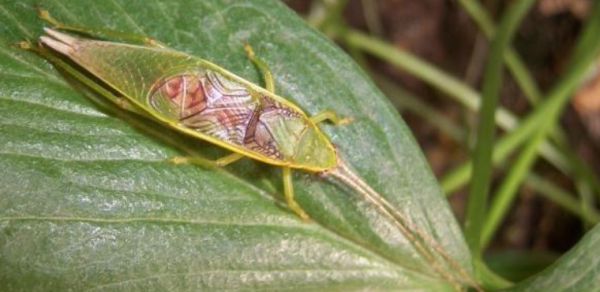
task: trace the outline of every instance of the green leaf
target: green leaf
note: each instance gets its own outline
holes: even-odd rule
[[[457,224],[409,130],[379,91],[342,51],[277,1],[182,1],[150,0],[80,1],[0,0],[0,217],[0,287],[5,291],[306,291],[453,291],[471,275],[471,259]],[[12,44],[23,39],[36,40],[45,24],[35,16],[37,3],[51,12],[55,18],[67,23],[147,34],[179,50],[202,57],[259,84],[259,73],[242,52],[242,40],[248,40],[273,71],[278,93],[291,99],[310,114],[329,108],[355,119],[351,124],[337,127],[323,123],[322,127],[339,149],[340,155],[375,189],[381,193],[427,237],[430,248],[438,253],[434,259],[424,256],[391,222],[351,189],[311,173],[296,171],[294,177],[297,199],[314,221],[304,223],[283,204],[280,169],[247,159],[219,170],[189,165],[171,165],[164,160],[189,150],[213,158],[227,153],[202,141],[193,141],[152,122],[116,110],[100,107],[90,100],[89,92],[67,79],[43,59]],[[452,261],[443,260],[440,250]]]
[[[582,238],[575,247],[565,254],[554,264],[537,275],[509,289],[502,291],[509,292],[532,291],[552,291],[556,292],[585,291],[589,292],[600,291],[600,277],[598,271],[600,271],[600,256],[598,253],[598,246],[600,246],[600,223]]]
[[[501,250],[503,251],[491,252],[484,255],[485,262],[488,263],[489,269],[506,279],[515,282],[521,281],[538,273],[548,267],[555,262],[558,257],[556,254],[549,252],[520,250]]]

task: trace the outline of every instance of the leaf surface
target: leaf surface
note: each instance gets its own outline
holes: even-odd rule
[[[283,202],[280,169],[247,159],[221,169],[169,164],[164,159],[192,151],[198,155],[214,158],[228,153],[204,142],[191,140],[157,124],[90,101],[90,93],[59,72],[39,56],[10,44],[25,39],[36,40],[45,24],[35,16],[36,3],[49,10],[56,19],[71,24],[99,27],[149,35],[176,49],[207,59],[259,85],[261,76],[242,51],[242,40],[250,42],[274,73],[277,93],[295,102],[310,115],[331,107],[343,116],[353,116],[354,122],[343,126],[321,125],[322,129],[338,147],[340,155],[376,190],[386,197],[459,266],[470,274],[470,257],[457,224],[409,130],[376,87],[343,52],[278,1],[169,1],[165,0],[63,1],[22,1],[0,0],[0,215],[0,287],[5,291],[204,291],[454,291],[453,287],[398,229],[351,189],[314,174],[297,171],[294,177],[297,200],[314,220],[307,224],[292,214]],[[447,276],[464,281],[464,276],[446,263],[437,264]]]
[[[578,242],[578,244],[565,254],[550,267],[546,269],[539,274],[528,279],[511,288],[503,291],[510,292],[533,291],[569,292],[582,291],[590,291],[588,292],[600,291],[600,255],[598,255],[598,246],[600,246],[600,223],[593,228]]]

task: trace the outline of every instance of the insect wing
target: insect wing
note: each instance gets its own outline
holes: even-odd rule
[[[249,125],[254,121],[253,117],[257,114],[257,110],[259,103],[246,88],[228,80],[217,73],[207,70],[190,73],[179,74],[165,78],[149,97],[149,102],[158,114],[170,116],[177,120],[181,125],[232,144],[244,146],[244,139]]]

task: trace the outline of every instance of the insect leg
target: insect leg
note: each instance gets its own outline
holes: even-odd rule
[[[170,48],[162,43],[156,40],[140,34],[135,34],[124,32],[103,28],[96,28],[81,26],[70,25],[62,23],[53,18],[48,11],[43,9],[38,9],[38,16],[42,19],[48,22],[53,25],[55,29],[80,33],[86,34],[92,36],[96,36],[101,38],[110,37],[124,39],[141,42],[148,46],[164,48]]]
[[[168,162],[175,164],[193,164],[198,165],[209,168],[216,167],[217,163],[213,160],[207,159],[200,157],[192,157],[176,156],[165,160]]]
[[[294,198],[294,193],[292,179],[291,169],[288,167],[283,167],[283,180],[284,192],[285,198],[290,209],[300,217],[304,220],[309,220],[310,217],[306,213],[297,203]]]
[[[311,117],[310,118],[311,121],[316,124],[322,122],[326,120],[330,121],[336,125],[342,125],[350,122],[354,119],[350,117],[342,118],[340,118],[334,111],[330,110],[327,110],[320,112]]]
[[[218,166],[225,166],[229,164],[239,160],[245,157],[243,154],[237,153],[233,153],[228,155],[221,158],[215,160],[211,160],[200,157],[188,157],[176,156],[172,158],[168,159],[168,161],[177,164],[181,164],[188,163],[211,167]]]
[[[233,153],[231,154],[226,156],[218,159],[216,160],[215,161],[218,166],[225,166],[236,161],[241,160],[239,159],[246,157],[242,154],[238,153]]]
[[[256,56],[252,48],[248,42],[244,41],[244,49],[246,52],[249,58],[261,71],[263,75],[263,78],[265,82],[265,89],[273,93],[275,93],[275,89],[274,84],[273,77],[269,69],[265,63],[259,58]]]
[[[62,70],[83,84],[112,102],[123,109],[130,111],[143,116],[148,116],[145,112],[127,101],[126,99],[118,97],[108,90],[92,80],[65,62],[55,56],[42,46],[35,46],[26,40],[19,43],[19,48],[32,51],[40,55],[52,63],[58,68]],[[90,98],[94,99],[95,103],[102,104],[106,102],[95,97],[97,96],[90,95]]]

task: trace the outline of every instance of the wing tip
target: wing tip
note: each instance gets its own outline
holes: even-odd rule
[[[40,41],[45,45],[63,54],[68,55],[72,54],[75,50],[77,42],[77,38],[72,37],[66,34],[60,32],[54,29],[49,28],[45,27],[43,31],[47,34],[40,37]]]
[[[53,49],[54,50],[66,55],[70,55],[74,52],[74,48],[66,44],[51,38],[47,36],[41,36],[40,39],[41,43]]]

